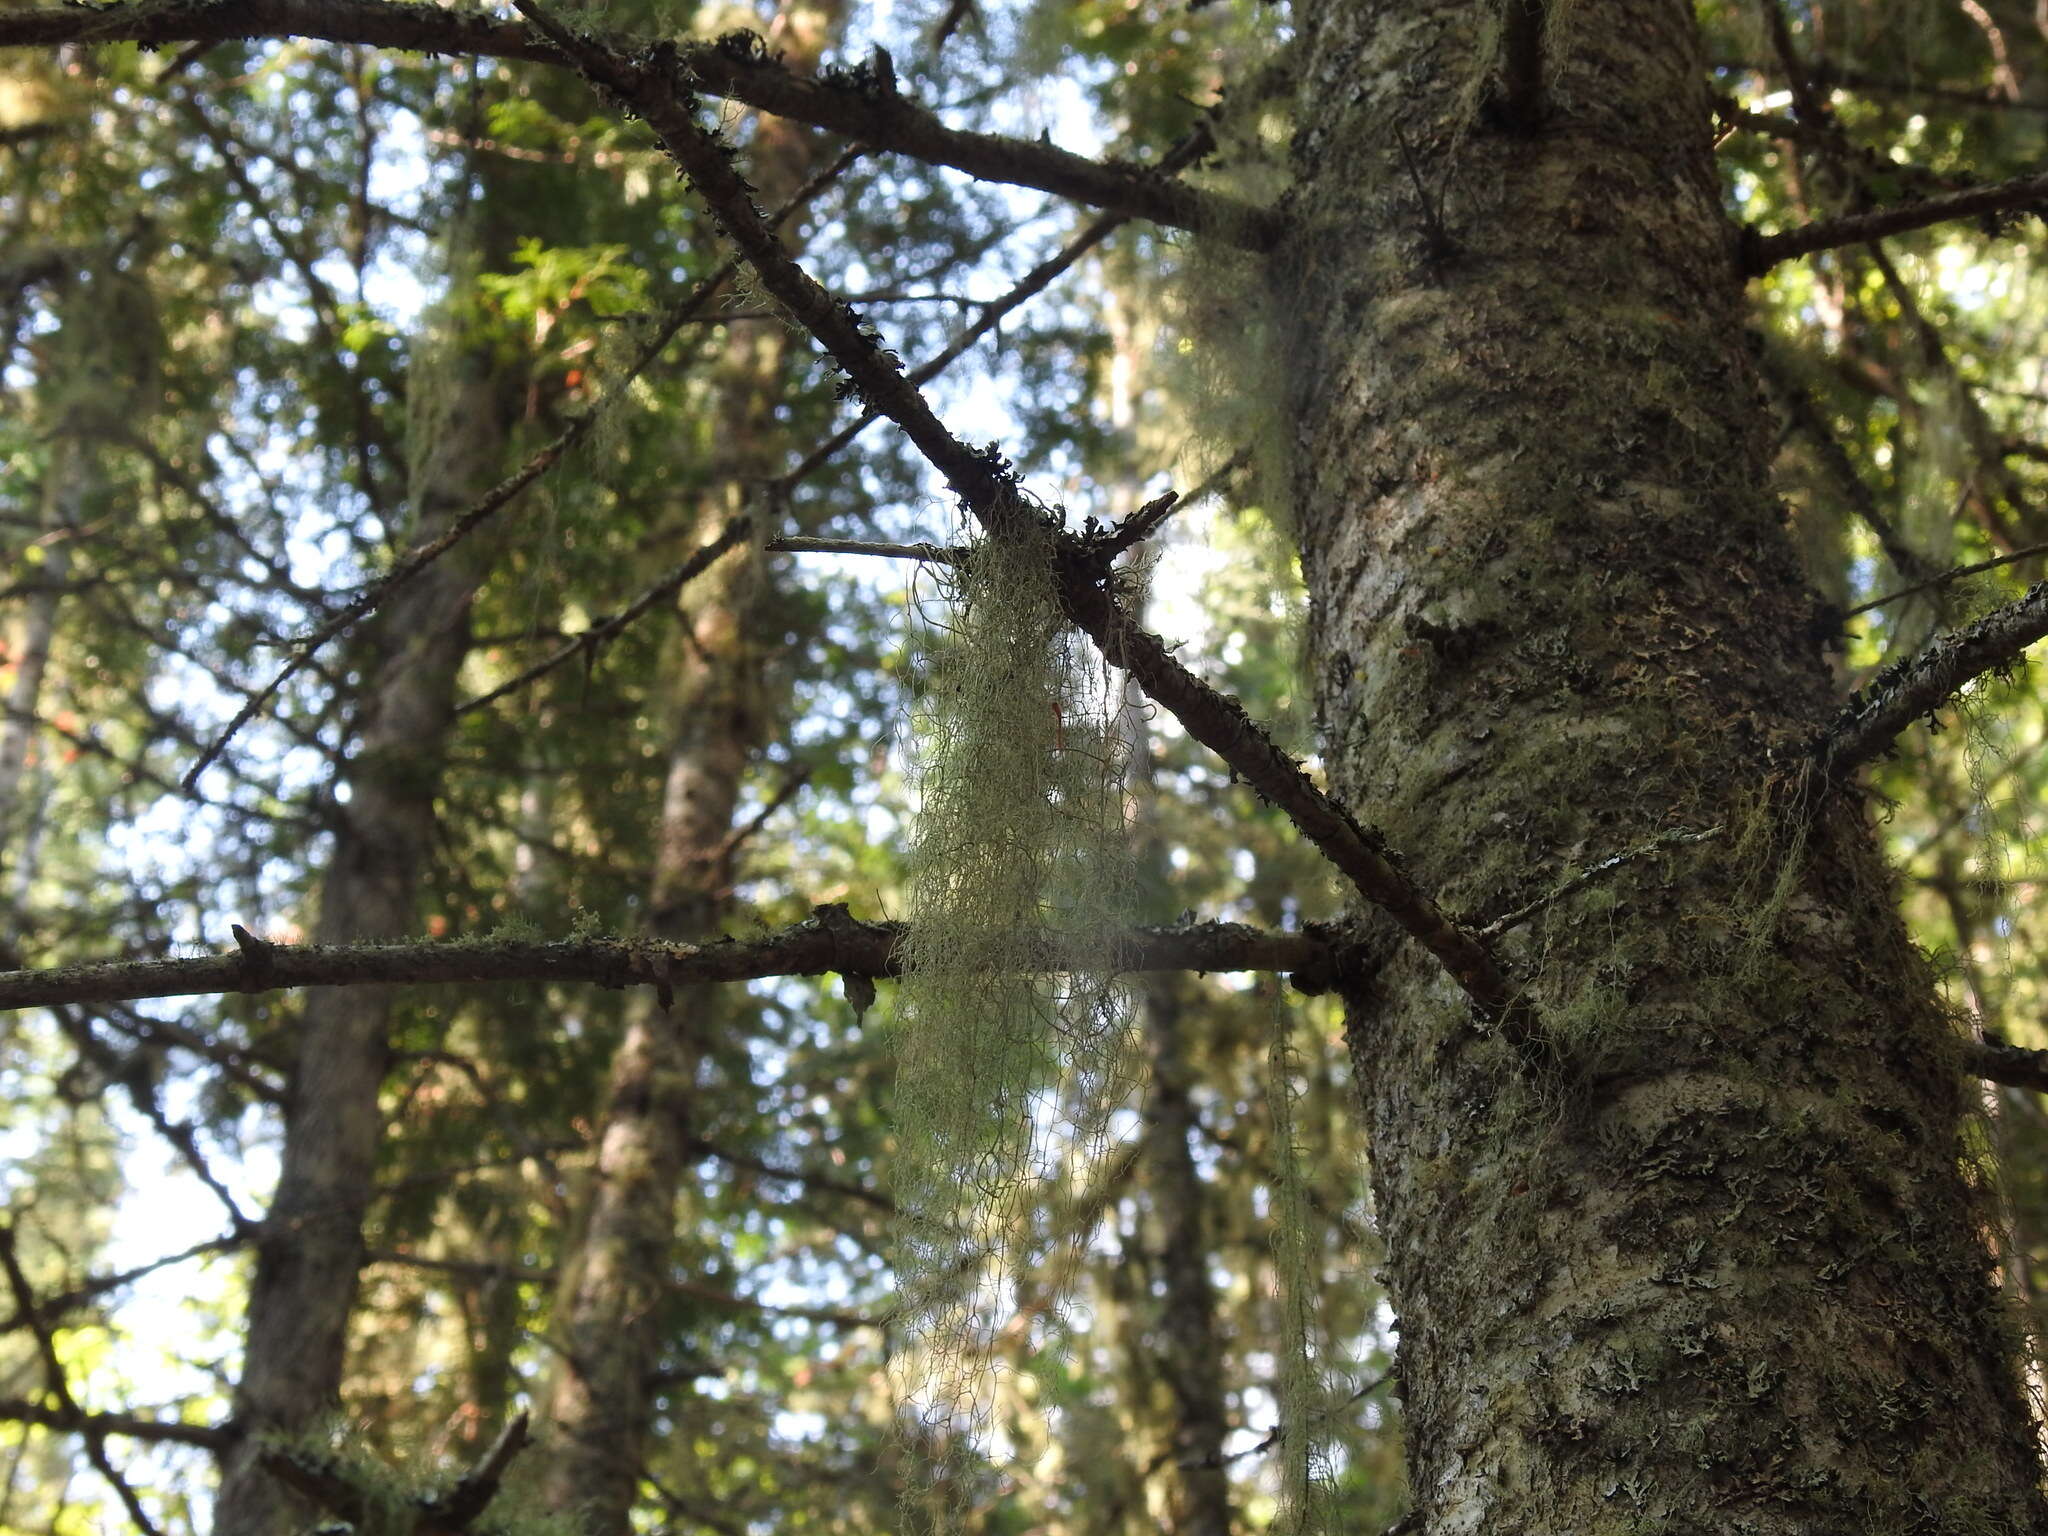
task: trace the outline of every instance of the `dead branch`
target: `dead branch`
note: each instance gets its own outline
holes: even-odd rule
[[[705,91],[884,150],[955,169],[981,180],[1023,186],[1178,228],[1206,232],[1252,250],[1268,249],[1279,239],[1284,223],[1275,211],[1197,189],[1147,168],[1113,159],[1096,161],[1044,143],[949,128],[931,110],[896,92],[891,79],[857,70],[811,78],[788,69],[751,33],[736,33],[712,43],[683,43],[611,33],[579,32],[592,46],[631,64],[636,75],[674,102]],[[382,0],[133,0],[129,3],[0,10],[0,47],[136,43],[159,45],[296,37],[440,54],[488,57],[561,65],[564,56],[541,30],[462,8]]]
[[[2041,582],[2018,599],[1959,629],[1934,638],[1919,655],[1887,668],[1846,702],[1829,728],[1814,742],[1814,754],[1832,775],[1844,776],[1887,751],[1895,737],[1918,719],[1929,716],[1975,677],[2013,667],[2028,646],[2048,635],[2048,582]]]
[[[2037,174],[1863,213],[1816,221],[1799,228],[1770,235],[1759,234],[1753,227],[1744,227],[1741,245],[1741,271],[1746,278],[1761,275],[1783,261],[1820,251],[1865,243],[1888,236],[1970,217],[2040,212],[2048,203],[2048,174]]]
[[[204,957],[94,964],[0,973],[0,1009],[137,999],[267,992],[304,986],[540,982],[682,987],[783,976],[847,974],[892,978],[906,925],[898,922],[861,922],[833,905],[819,908],[812,918],[757,939],[696,944],[614,939],[431,941],[392,944],[298,945],[253,941],[256,947]],[[1225,922],[1131,928],[1118,941],[1124,970],[1327,972],[1343,953],[1328,930],[1282,934]],[[1049,940],[1042,960],[1049,971],[1064,968],[1057,943]]]

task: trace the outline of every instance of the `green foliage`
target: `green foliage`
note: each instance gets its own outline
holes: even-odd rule
[[[534,237],[521,240],[512,255],[520,271],[482,274],[477,279],[478,290],[494,299],[502,314],[509,320],[531,322],[545,316],[550,323],[572,304],[581,302],[600,318],[613,318],[632,313],[646,305],[648,272],[629,261],[629,248],[622,244],[583,246],[549,246]]]

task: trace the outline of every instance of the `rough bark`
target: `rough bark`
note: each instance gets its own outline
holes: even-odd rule
[[[1303,0],[1297,232],[1271,270],[1284,332],[1284,401],[1312,616],[1312,653],[1335,787],[1452,909],[1482,920],[1540,895],[1579,865],[1676,829],[1729,829],[1625,865],[1502,942],[1502,958],[1534,1030],[1522,1045],[1489,1028],[1412,945],[1347,999],[1401,1335],[1400,1375],[1421,1531],[1508,1533],[2048,1531],[2011,1325],[1991,1280],[1979,1199],[1964,1174],[1956,1039],[1895,913],[1892,888],[1855,795],[1779,765],[1833,710],[1813,605],[1765,483],[1766,419],[1746,352],[1737,238],[1722,213],[1691,11],[1663,0],[1580,0],[1545,38],[1541,100],[1506,114],[1486,89],[1498,32],[1489,4]]]
[[[1195,1078],[1186,1057],[1179,978],[1154,977],[1145,986],[1141,1001],[1151,1078],[1147,1100],[1147,1143],[1144,1167],[1158,1239],[1160,1369],[1171,1398],[1171,1438],[1167,1448],[1165,1530],[1176,1536],[1231,1536],[1231,1498],[1222,1451],[1228,1428],[1221,1372],[1222,1361],[1209,1268],[1211,1244],[1203,1187],[1189,1143],[1197,1121],[1191,1090]]]
[[[573,1516],[590,1536],[623,1536],[639,1489],[652,1410],[650,1371],[673,1341],[665,1335],[674,1277],[679,1192],[697,1118],[695,1082],[715,1000],[701,991],[668,1008],[643,991],[629,1007],[625,1033],[613,1063],[590,1205],[578,1248],[561,1286],[555,1341],[562,1355],[547,1392],[545,1416],[554,1436],[543,1487],[547,1507]],[[730,881],[729,837],[746,764],[759,736],[746,638],[732,592],[694,592],[697,612],[672,667],[676,736],[669,751],[648,936],[666,941],[703,937],[714,925]]]
[[[225,1461],[216,1517],[217,1536],[283,1536],[302,1507],[257,1461],[261,1431],[299,1431],[333,1408],[341,1381],[347,1328],[363,1257],[362,1227],[384,1128],[379,1096],[386,1067],[391,992],[371,987],[315,989],[307,996],[291,1088],[280,1176],[258,1249],[250,1297],[243,1372],[234,1397],[234,1422],[247,1433]],[[399,938],[416,930],[418,880],[431,840],[456,675],[468,648],[468,609],[478,574],[469,560],[451,559],[427,568],[380,613],[372,636],[357,752],[319,900],[318,943]],[[513,405],[486,357],[467,358],[443,431],[414,470],[415,539],[431,538],[492,481],[501,461]]]
[[[1146,1137],[1141,1168],[1151,1205],[1153,1255],[1159,1288],[1156,1304],[1157,1355],[1146,1361],[1166,1387],[1166,1432],[1158,1466],[1163,1486],[1162,1526],[1172,1536],[1231,1536],[1233,1502],[1223,1454],[1229,1426],[1222,1372],[1224,1355],[1209,1270],[1215,1227],[1190,1141],[1200,1125],[1193,1092],[1197,1077],[1189,1052],[1185,981],[1173,975],[1146,976],[1138,991],[1149,1077],[1145,1099]],[[1128,690],[1120,728],[1130,740],[1131,790],[1141,839],[1137,857],[1148,881],[1161,890],[1171,889],[1149,726],[1139,693]]]
[[[629,1008],[625,1035],[614,1058],[592,1195],[581,1239],[558,1296],[560,1361],[549,1386],[544,1412],[554,1438],[542,1492],[547,1508],[571,1516],[588,1536],[625,1536],[643,1475],[654,1404],[649,1372],[675,1341],[666,1334],[677,1261],[678,1199],[697,1124],[696,1081],[716,1002],[698,992],[673,1009],[643,995]],[[688,615],[668,666],[668,717],[674,722],[656,841],[647,937],[668,941],[702,939],[716,928],[733,882],[733,827],[748,764],[765,737],[762,666],[769,649],[757,635],[764,553],[749,547],[727,558],[691,586]],[[721,462],[708,466],[715,489],[702,512],[705,535],[742,513],[751,487],[770,477],[784,338],[766,328],[740,327],[720,363]],[[769,119],[756,126],[750,172],[772,207],[792,195],[812,169],[813,146],[786,124]],[[789,4],[777,16],[771,35],[798,69],[815,65],[837,6]]]

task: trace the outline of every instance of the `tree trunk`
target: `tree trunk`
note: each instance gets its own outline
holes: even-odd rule
[[[13,671],[0,722],[0,876],[21,868],[31,822],[29,769],[41,690],[55,638],[61,587],[69,575],[69,551],[61,536],[82,521],[76,514],[83,487],[83,451],[77,441],[61,433],[53,437],[41,495],[41,528],[60,537],[47,545],[40,565],[17,559],[13,567],[47,584],[47,589],[28,594],[16,623],[0,638],[0,665]],[[0,957],[10,953],[17,918],[0,898]]]
[[[542,1492],[547,1509],[570,1516],[588,1536],[625,1536],[644,1472],[654,1406],[653,1370],[678,1342],[667,1328],[677,1254],[678,1197],[697,1124],[696,1077],[716,1000],[697,989],[666,1009],[645,993],[633,999],[609,1084],[592,1194],[576,1254],[566,1268],[557,1304],[559,1362],[546,1391],[544,1415],[553,1437]],[[646,934],[661,940],[695,940],[712,932],[727,906],[733,874],[733,826],[747,768],[767,729],[762,672],[770,646],[756,634],[764,574],[759,550],[737,550],[689,587],[685,630],[664,673],[674,680],[666,708],[673,722]],[[718,373],[722,462],[710,466],[715,487],[698,530],[705,539],[742,508],[750,487],[772,473],[784,345],[778,332],[737,326]],[[771,207],[791,195],[811,169],[812,142],[771,119],[756,134],[751,174]],[[791,5],[772,30],[795,68],[814,66],[833,7]]]
[[[1196,1127],[1193,1080],[1183,1038],[1187,1026],[1178,977],[1145,977],[1140,1000],[1151,1079],[1148,1093],[1145,1174],[1157,1227],[1159,1366],[1171,1399],[1164,1529],[1174,1536],[1231,1536],[1231,1499],[1223,1452],[1228,1426],[1221,1372],[1223,1360],[1209,1270],[1212,1241],[1203,1186],[1188,1140]]]
[[[226,1459],[216,1516],[216,1536],[284,1536],[297,1519],[298,1503],[253,1461],[257,1433],[302,1430],[335,1406],[363,1248],[362,1231],[384,1127],[379,1097],[386,1066],[391,991],[367,988],[311,989],[304,1006],[279,1179],[260,1244],[250,1298],[243,1374],[234,1398],[234,1420],[246,1434]],[[452,721],[456,673],[468,649],[468,609],[478,570],[458,551],[429,567],[396,593],[376,619],[356,757],[320,897],[315,943],[410,937],[417,929],[416,902],[421,866],[432,839],[443,752]],[[413,469],[414,540],[433,538],[496,477],[513,407],[488,353],[463,358],[443,430]]]
[[[1156,1309],[1157,1348],[1145,1362],[1166,1386],[1166,1443],[1160,1451],[1163,1492],[1162,1527],[1173,1536],[1231,1536],[1231,1494],[1223,1453],[1229,1427],[1222,1372],[1225,1353],[1217,1327],[1209,1268],[1215,1235],[1203,1182],[1190,1143],[1200,1124],[1193,1092],[1198,1077],[1187,1046],[1191,1025],[1183,978],[1152,974],[1139,979],[1136,989],[1149,1077],[1145,1099],[1146,1136],[1142,1168],[1151,1204],[1151,1227],[1139,1226],[1150,1254],[1141,1273],[1156,1274],[1159,1291],[1134,1304]],[[1137,690],[1128,689],[1120,728],[1130,741],[1130,787],[1139,839],[1137,855],[1143,879],[1164,892],[1171,884],[1148,721]],[[1126,504],[1116,509],[1120,518],[1134,510]]]
[[[577,1251],[564,1275],[554,1333],[560,1356],[544,1404],[553,1439],[544,1480],[544,1503],[552,1510],[572,1516],[589,1536],[624,1536],[643,1472],[653,1404],[652,1371],[676,1341],[667,1336],[678,1226],[677,1197],[697,1122],[695,1082],[714,998],[696,989],[666,1009],[644,992],[631,999],[624,1038],[614,1058],[591,1199]],[[749,551],[708,574],[692,587],[693,621],[668,670],[676,680],[671,701],[676,727],[665,784],[648,935],[663,940],[701,939],[715,926],[731,876],[730,834],[747,762],[759,739],[758,650],[747,633],[745,596],[733,588],[759,580]]]
[[[1822,631],[1765,479],[1770,430],[1745,348],[1743,295],[1710,147],[1708,92],[1690,9],[1664,0],[1578,0],[1546,34],[1483,1],[1304,0],[1295,233],[1273,267],[1299,528],[1312,604],[1311,650],[1335,787],[1455,909],[1489,917],[1539,896],[1571,872],[1669,831],[1723,829],[1713,841],[1662,847],[1546,909],[1502,944],[1539,1037],[1524,1045],[1482,1022],[1426,955],[1389,942],[1377,977],[1346,996],[1397,1312],[1412,1491],[1427,1533],[2046,1531],[2034,1437],[1958,1131],[1968,1101],[1930,979],[1895,914],[1893,891],[1855,794],[1801,777],[1799,745],[1831,712]]]

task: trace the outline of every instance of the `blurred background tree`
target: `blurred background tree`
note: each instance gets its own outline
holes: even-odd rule
[[[0,390],[0,965],[25,968],[223,947],[231,920],[272,941],[583,934],[748,938],[842,901],[867,918],[901,914],[921,647],[951,620],[923,563],[766,549],[765,534],[956,544],[965,533],[929,473],[836,393],[831,372],[726,252],[650,134],[556,68],[286,38],[11,50],[0,56]],[[0,1062],[13,1311],[0,1344],[0,1528],[71,1533],[129,1523],[267,1533],[305,1515],[258,1450],[326,1437],[428,1482],[474,1460],[522,1406],[555,1438],[516,1502],[589,1530],[860,1532],[894,1527],[930,1456],[955,1469],[947,1517],[971,1532],[1254,1532],[1289,1522],[1287,1456],[1306,1457],[1329,1529],[1379,1531],[1408,1507],[1362,1130],[1335,1005],[1240,977],[1152,976],[1130,984],[1139,1077],[1058,1236],[999,1277],[1013,1314],[974,1339],[994,1382],[979,1433],[916,1428],[893,1397],[891,1034],[849,989],[785,978],[666,999],[578,986],[341,989],[8,1013]],[[1247,446],[1246,379],[1189,324],[1179,282],[1203,257],[1179,233],[922,164],[735,106],[726,122],[789,249],[880,326],[974,440],[996,436],[1072,519],[1123,517],[1169,483],[1194,497],[1144,556],[1150,621],[1311,755],[1299,569]],[[1995,215],[1782,264],[1753,288],[1757,348],[1782,428],[1777,470],[1812,581],[1839,609],[1844,689],[2024,589],[2048,547],[2047,308],[2030,217]],[[798,72],[887,68],[950,123],[1151,160],[1194,132],[1221,139],[1210,183],[1243,191],[1291,74],[1289,17],[1252,1],[721,7],[591,0],[576,14],[605,28],[713,41],[749,28]],[[2032,173],[2048,130],[2042,23],[2022,5],[1731,4],[1704,4],[1729,212],[1775,227]],[[2030,1047],[2041,1037],[2042,707],[2023,677],[1985,680],[1878,770],[1909,922],[1971,1030]],[[1124,708],[1137,923],[1211,917],[1289,931],[1337,915],[1341,892],[1288,822],[1249,800],[1166,716]],[[2002,1283],[2038,1315],[2048,1257],[2048,1124],[2031,1090],[1986,1086],[1981,1155],[1999,1171]],[[565,434],[532,487],[295,674],[194,778],[194,766],[308,636]],[[1313,1402],[1289,1394],[1289,1272],[1312,1320]],[[677,579],[734,518],[752,518],[736,555]],[[1277,1212],[1298,1196],[1301,1229],[1276,1250]]]

